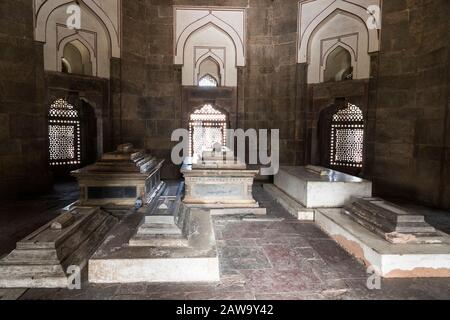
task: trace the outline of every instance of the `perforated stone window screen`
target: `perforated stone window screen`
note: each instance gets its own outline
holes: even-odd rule
[[[219,143],[226,146],[226,139],[227,119],[226,115],[217,110],[211,105],[205,105],[204,107],[194,112],[190,117],[189,129],[190,139],[190,156],[197,154],[201,154],[204,148],[212,148],[214,144]]]
[[[77,165],[81,163],[81,148],[80,150],[81,140],[80,121],[78,111],[64,99],[58,99],[50,105],[49,116],[49,144],[50,166],[58,166]]]
[[[208,74],[207,74],[199,80],[199,86],[202,87],[218,87],[218,81],[212,76]]]
[[[346,108],[339,111],[333,115],[331,133],[331,137],[330,164],[336,166],[343,166],[361,168],[363,164],[364,125],[364,119],[362,111],[356,106],[348,103]]]

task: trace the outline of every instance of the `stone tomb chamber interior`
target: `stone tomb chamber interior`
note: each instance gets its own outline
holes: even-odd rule
[[[308,299],[450,299],[450,32],[450,1],[358,0],[169,0],[165,1],[83,0],[0,1],[0,260],[0,300],[123,299],[303,300]]]

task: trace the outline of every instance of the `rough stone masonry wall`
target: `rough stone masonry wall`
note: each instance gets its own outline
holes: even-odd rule
[[[33,41],[33,17],[31,0],[16,0],[14,1],[0,1],[0,198],[22,197],[37,192],[42,192],[49,184],[46,110],[44,105],[45,95],[42,45]]]
[[[377,194],[406,197],[423,203],[446,208],[450,208],[450,168],[449,153],[450,123],[448,118],[449,106],[449,80],[450,34],[449,25],[450,2],[446,0],[391,0],[384,1],[383,14],[382,45],[379,63],[377,102],[374,147],[373,177]]]
[[[297,1],[293,0],[147,0],[143,1],[123,1],[123,45],[120,71],[112,72],[122,79],[113,98],[114,104],[116,143],[129,141],[140,147],[149,148],[156,155],[167,159],[162,178],[176,178],[179,169],[170,163],[170,154],[173,144],[170,140],[170,135],[174,129],[182,127],[182,109],[181,70],[173,65],[173,5],[218,6],[247,7],[248,20],[247,27],[247,65],[240,70],[237,90],[238,108],[236,123],[238,127],[246,129],[251,128],[260,129],[277,128],[281,129],[281,162],[285,164],[295,164],[299,159],[296,150],[301,142],[295,135],[300,123],[296,128],[296,61]]]
[[[297,37],[298,5],[299,1],[295,0],[274,0],[273,5],[272,28],[271,34],[273,45],[273,61],[274,73],[271,77],[272,81],[272,97],[271,128],[276,128],[280,129],[280,163],[283,165],[305,165],[305,111],[306,106],[305,102],[306,88],[306,69],[297,64]]]

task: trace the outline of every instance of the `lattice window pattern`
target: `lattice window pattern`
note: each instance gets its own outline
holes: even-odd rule
[[[199,80],[199,86],[202,87],[217,87],[218,85],[218,81],[212,76],[208,74],[207,74]]]
[[[51,104],[49,112],[49,143],[50,165],[53,166],[77,165],[81,163],[81,135],[79,113],[73,106],[63,99],[58,99]]]
[[[361,168],[363,164],[364,125],[364,119],[362,111],[356,106],[348,103],[346,108],[339,111],[333,115],[331,133],[331,150],[330,165]]]
[[[200,109],[191,114],[189,126],[190,146],[190,156],[196,154],[200,155],[205,148],[212,148],[216,142],[226,146],[226,139],[227,119],[226,115],[217,110],[211,105],[207,104]]]

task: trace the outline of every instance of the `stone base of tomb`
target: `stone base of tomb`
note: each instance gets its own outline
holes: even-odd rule
[[[264,184],[263,187],[279,204],[293,216],[299,220],[306,221],[314,221],[315,209],[310,209],[305,207],[294,199],[272,184]]]
[[[100,160],[94,164],[72,172],[72,175],[77,178],[80,189],[80,199],[78,203],[81,205],[96,206],[104,206],[108,205],[119,206],[134,206],[138,198],[145,204],[149,204],[164,185],[160,177],[160,172],[164,161],[154,157],[145,150],[139,150],[134,148],[132,144],[124,144],[119,146],[116,151],[104,154]]]
[[[336,171],[324,168],[312,166],[304,167],[281,167],[278,173],[274,178],[274,183],[276,187],[302,205],[307,208],[332,208],[343,207],[353,197],[372,197],[372,183],[366,180]]]
[[[216,282],[220,280],[219,263],[211,216],[207,211],[200,209],[188,208],[181,203],[182,185],[178,187],[170,186],[144,211],[130,214],[126,217],[113,229],[108,238],[96,252],[89,261],[89,281],[95,283],[125,283],[148,282]]]
[[[68,284],[68,268],[75,265],[81,269],[86,265],[89,258],[96,250],[112,227],[117,224],[118,219],[98,208],[86,207],[74,207],[37,230],[23,240],[17,243],[16,249],[0,261],[0,287],[5,288],[66,288]]]
[[[315,219],[316,224],[342,246],[346,250],[366,265],[375,267],[382,277],[391,278],[440,277],[450,277],[450,238],[447,234],[440,233],[440,243],[432,244],[419,244],[415,243],[407,244],[393,244],[359,224],[342,211],[342,209],[320,209],[316,210]]]
[[[245,164],[232,160],[227,161],[221,158],[221,153],[212,160],[208,152],[204,152],[202,163],[196,163],[190,158],[186,159],[181,170],[185,180],[185,195],[183,201],[184,204],[192,208],[205,208],[214,210],[210,213],[217,215],[220,214],[224,215],[237,214],[266,214],[266,208],[260,208],[259,204],[252,195],[254,178],[258,175],[259,170],[251,170],[247,169]]]

